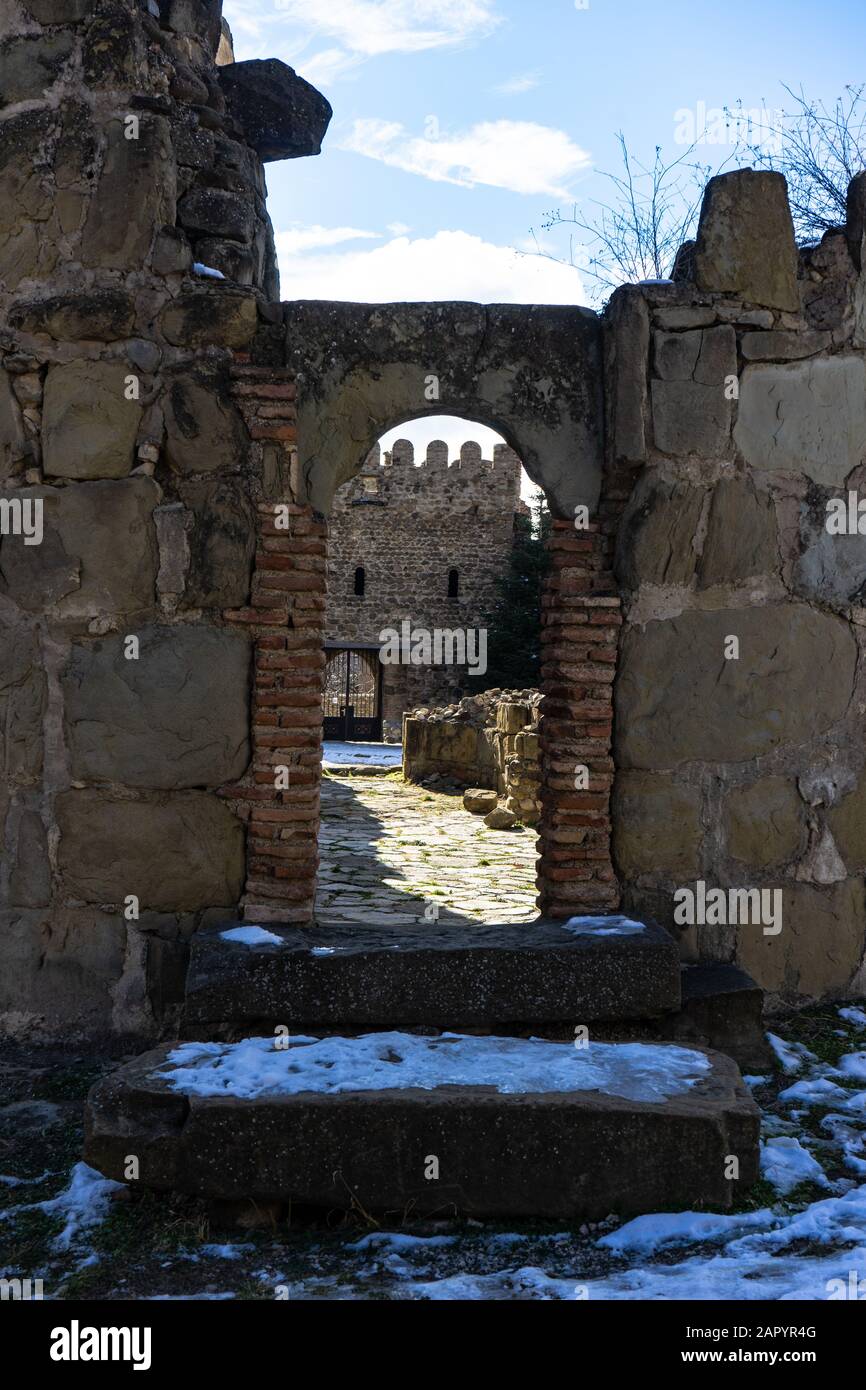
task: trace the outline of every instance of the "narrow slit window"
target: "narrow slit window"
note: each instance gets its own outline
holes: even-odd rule
[[[459,596],[460,583],[459,572],[457,569],[450,569],[448,577],[448,599],[457,599]]]
[[[366,578],[365,570],[362,566],[355,569],[354,584],[354,594],[362,598],[365,594]]]

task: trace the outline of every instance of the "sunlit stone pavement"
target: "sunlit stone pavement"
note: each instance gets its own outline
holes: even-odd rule
[[[533,828],[498,831],[486,829],[482,818],[464,811],[460,794],[447,795],[401,781],[397,776],[324,776],[322,786],[321,865],[319,874],[316,915],[322,925],[355,921],[388,925],[403,925],[433,920],[452,923],[528,922],[537,916],[535,878],[537,835]]]

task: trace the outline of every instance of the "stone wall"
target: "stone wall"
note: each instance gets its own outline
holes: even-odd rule
[[[496,596],[496,583],[506,570],[513,542],[515,513],[526,510],[520,499],[521,465],[515,452],[503,444],[495,447],[493,461],[485,460],[477,443],[464,443],[458,459],[449,464],[447,444],[436,440],[427,447],[426,458],[416,465],[412,443],[400,439],[382,460],[378,446],[370,453],[361,472],[337,491],[329,521],[328,601],[325,632],[328,642],[379,647],[384,629],[399,629],[405,619],[424,629],[481,629]],[[383,670],[383,712],[386,738],[400,740],[402,713],[413,705],[435,703],[459,695],[467,671],[457,667],[386,666]],[[459,597],[448,598],[449,572],[458,570]],[[355,594],[355,574],[360,566],[365,574],[364,594]]]
[[[263,709],[249,718],[254,649],[274,649],[269,623],[289,620],[267,522],[291,466],[295,390],[273,357],[282,336],[273,245],[265,204],[264,160],[317,151],[330,110],[322,98],[280,63],[214,65],[232,56],[215,1],[17,0],[0,17],[0,496],[4,524],[0,548],[0,847],[0,1018],[4,1029],[153,1031],[182,996],[186,940],[202,921],[239,914],[247,880],[245,825],[262,765]],[[29,544],[13,521],[37,501],[42,507],[42,543]],[[252,859],[247,892],[254,898],[259,861]]]
[[[864,992],[866,829],[866,673],[866,519],[856,534],[830,535],[827,502],[866,489],[866,344],[862,250],[864,178],[852,184],[849,223],[797,255],[783,179],[777,174],[739,171],[711,181],[706,193],[690,281],[624,288],[616,293],[609,313],[609,477],[633,486],[617,536],[616,567],[626,617],[616,678],[614,853],[627,904],[681,931],[685,953],[705,959],[736,959],[777,999]],[[761,925],[675,924],[673,892],[700,880],[711,886],[780,889],[784,908],[781,932],[765,933]]]
[[[415,709],[403,719],[403,773],[405,780],[422,783],[432,775],[443,776],[464,788],[492,789],[505,799],[506,809],[530,826],[539,820],[540,767],[538,729],[542,697],[538,691],[493,691],[462,699],[459,704],[438,710]]]

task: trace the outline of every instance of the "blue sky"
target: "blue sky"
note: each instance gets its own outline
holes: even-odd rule
[[[866,80],[866,4],[859,0],[577,0],[223,0],[238,59],[278,56],[319,87],[335,108],[322,156],[268,165],[269,205],[279,248],[283,298],[392,299],[470,299],[486,302],[586,303],[589,297],[578,270],[521,253],[549,210],[577,203],[585,214],[608,190],[600,171],[617,168],[616,131],[622,129],[634,154],[650,161],[656,142],[672,157],[682,150],[683,112],[693,113],[696,130],[711,125],[713,109],[738,102],[771,113],[786,103],[782,82],[831,103],[846,85]],[[695,151],[703,163],[721,163],[731,148],[720,144]],[[567,236],[553,232],[542,239],[545,250],[567,256]]]

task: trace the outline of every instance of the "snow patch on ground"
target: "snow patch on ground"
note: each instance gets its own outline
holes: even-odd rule
[[[790,1136],[776,1136],[768,1139],[761,1147],[761,1171],[763,1176],[784,1196],[801,1182],[810,1181],[826,1187],[830,1186],[821,1166],[797,1138]]]
[[[0,1212],[0,1220],[14,1220],[23,1212],[39,1210],[50,1216],[58,1216],[65,1221],[64,1227],[54,1240],[54,1248],[59,1251],[69,1250],[82,1231],[101,1222],[107,1214],[112,1193],[121,1190],[125,1185],[106,1178],[83,1162],[78,1162],[71,1170],[69,1187],[57,1196],[40,1202],[12,1207]]]
[[[804,1045],[796,1042],[788,1042],[775,1034],[768,1032],[766,1036],[785,1074],[792,1074],[800,1070],[808,1062],[812,1063],[818,1060]]]
[[[866,1012],[856,1007],[845,1007],[838,1010],[839,1016],[846,1021],[859,1028],[866,1028]]]
[[[402,766],[402,744],[368,743],[345,743],[333,741],[325,741],[323,745],[323,766],[327,767],[368,765],[394,767]]]
[[[159,1074],[177,1092],[202,1096],[229,1095],[251,1100],[259,1096],[313,1092],[323,1094],[462,1085],[493,1087],[503,1094],[597,1091],[637,1101],[658,1102],[683,1093],[710,1070],[711,1064],[703,1054],[679,1046],[635,1043],[592,1043],[585,1048],[537,1039],[448,1035],[432,1038],[392,1032],[353,1038],[333,1037],[278,1050],[269,1038],[249,1038],[235,1044],[190,1042],[173,1049]]]

